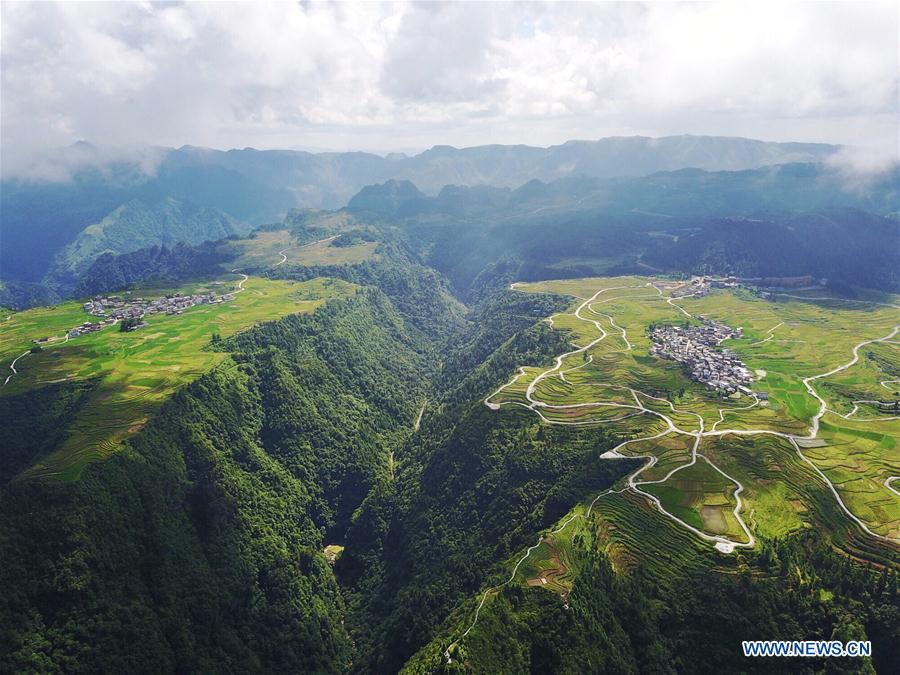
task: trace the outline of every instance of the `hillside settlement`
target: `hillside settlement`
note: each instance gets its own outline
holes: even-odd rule
[[[728,349],[719,349],[719,345],[726,339],[737,338],[743,334],[741,328],[733,329],[725,324],[700,317],[702,322],[700,326],[689,326],[665,325],[652,327],[650,334],[653,345],[650,352],[654,356],[673,360],[683,365],[693,379],[722,394],[729,395],[739,391],[750,396],[751,392],[748,385],[754,380],[751,370]]]
[[[116,295],[105,297],[98,296],[82,305],[84,311],[91,316],[100,318],[99,322],[87,321],[67,331],[66,338],[70,339],[95,332],[125,319],[136,320],[134,329],[147,325],[144,321],[146,317],[157,314],[170,315],[181,315],[184,310],[197,305],[218,304],[232,300],[235,294],[229,293],[218,295],[212,292],[202,294],[184,295],[178,294],[165,296],[151,300],[146,300],[140,297],[126,298]],[[51,341],[50,337],[42,337],[32,341],[39,345]]]

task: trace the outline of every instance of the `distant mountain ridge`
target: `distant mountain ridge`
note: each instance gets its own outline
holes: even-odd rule
[[[821,144],[775,143],[748,139],[701,136],[674,136],[662,138],[624,137],[570,142],[546,148],[522,145],[490,145],[458,149],[440,145],[413,156],[394,154],[383,156],[361,152],[311,154],[303,151],[246,149],[223,151],[187,146],[177,149],[153,148],[127,159],[124,154],[113,155],[84,142],[59,151],[57,172],[45,171],[46,178],[12,178],[0,183],[0,281],[10,284],[38,284],[57,283],[71,267],[73,251],[81,270],[106,250],[123,253],[140,247],[199,241],[191,232],[228,232],[222,223],[230,219],[236,229],[280,221],[293,208],[342,208],[367,185],[411,181],[424,199],[437,194],[437,211],[450,212],[457,201],[466,218],[481,210],[497,209],[506,199],[503,191],[546,190],[540,184],[569,185],[568,181],[629,179],[659,172],[693,168],[707,171],[746,170],[793,162],[823,163],[840,150],[839,146]],[[169,200],[211,210],[201,216],[179,213],[163,219],[161,227],[149,227],[150,236],[136,231],[141,246],[103,246],[85,229],[113,217],[126,204],[136,202],[157,204]],[[398,202],[410,202],[409,195],[397,194]],[[70,173],[69,180],[59,180],[61,171]],[[195,221],[197,217],[209,220],[208,226]]]
[[[864,188],[847,182],[840,170],[816,164],[796,163],[736,171],[708,171],[694,168],[660,172],[638,177],[593,178],[571,176],[548,182],[534,179],[514,189],[481,185],[477,186],[447,185],[435,196],[428,196],[412,182],[391,180],[379,185],[366,186],[348,202],[347,210],[387,218],[416,218],[436,214],[464,219],[478,217],[492,221],[504,218],[525,218],[546,219],[564,214],[601,211],[606,215],[642,215],[655,218],[672,218],[686,216],[745,215],[767,211],[795,212],[834,207],[850,207],[888,216],[898,211],[900,167],[871,180]]]
[[[682,168],[697,168],[709,171],[732,171],[784,163],[825,161],[839,150],[839,146],[813,143],[779,143],[732,137],[678,136],[654,138],[636,136],[607,138],[591,141],[576,140],[549,147],[521,145],[488,145],[462,148],[439,144],[415,156],[391,155],[386,157],[362,152],[328,153],[315,154],[299,151],[241,149],[221,151],[185,146],[169,153],[164,162],[200,166],[218,166],[254,177],[267,185],[287,190],[298,200],[296,205],[334,208],[342,206],[365,185],[393,179],[410,181],[427,194],[436,194],[446,185],[486,185],[515,188],[534,179],[546,182],[569,176],[606,177],[632,177]]]
[[[172,246],[178,243],[197,244],[221,239],[233,234],[248,234],[250,227],[239,223],[229,216],[214,208],[200,206],[168,197],[154,202],[134,199],[119,207],[99,222],[84,229],[75,240],[59,253],[51,273],[57,279],[71,277],[73,281],[101,255],[107,253],[129,253],[145,247],[157,245]]]

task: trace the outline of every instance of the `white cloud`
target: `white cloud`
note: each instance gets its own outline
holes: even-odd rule
[[[18,172],[43,151],[81,139],[117,147],[203,145],[218,147],[289,147],[301,145],[347,149],[409,149],[440,143],[467,145],[494,142],[544,144],[608,135],[697,133],[745,135],[778,140],[821,140],[896,150],[898,141],[898,9],[895,3],[725,3],[687,4],[375,4],[91,4],[3,3],[1,105],[3,174]]]

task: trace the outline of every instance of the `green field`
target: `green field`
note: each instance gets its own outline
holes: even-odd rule
[[[228,265],[233,268],[253,268],[273,265],[279,262],[282,258],[278,251],[298,244],[287,229],[272,231],[257,231],[247,238],[223,243],[222,247],[237,257]]]
[[[376,257],[375,250],[378,246],[378,242],[366,242],[344,247],[333,246],[330,238],[326,240],[287,250],[285,253],[288,259],[288,263],[308,266],[325,265],[335,265],[356,264]]]
[[[122,440],[138,431],[163,401],[181,386],[225,361],[228,354],[205,349],[214,333],[224,338],[258,323],[291,314],[313,311],[328,299],[351,296],[357,287],[339,280],[316,279],[305,282],[273,281],[250,277],[231,302],[193,307],[178,316],[153,315],[147,319],[149,326],[133,332],[120,332],[117,325],[66,341],[60,339],[49,342],[41,352],[27,355],[17,363],[18,372],[0,392],[4,397],[54,382],[97,378],[98,383],[67,433],[64,444],[26,472],[28,476],[50,476],[65,479],[76,479],[86,464],[114,452]],[[11,360],[30,348],[32,338],[63,335],[67,329],[87,319],[78,301],[57,306],[30,310],[7,316],[0,338],[0,367],[8,376]],[[208,286],[220,292],[239,290],[234,279],[221,286]],[[143,297],[154,297],[165,292],[161,289],[141,289]],[[199,290],[196,286],[179,291]]]
[[[310,241],[308,235],[298,235],[287,229],[257,231],[249,238],[225,242],[222,246],[236,257],[227,265],[231,268],[244,269],[253,269],[261,267],[275,267],[285,264],[297,264],[306,266],[355,264],[377,257],[375,253],[378,242],[363,242],[347,246],[333,246],[333,241],[339,235],[333,234]],[[337,224],[335,233],[346,227]]]
[[[860,401],[896,401],[900,390],[900,340],[892,334],[900,320],[896,296],[867,296],[869,302],[757,297],[742,289],[714,290],[701,297],[677,297],[681,282],[654,278],[620,277],[513,284],[514,290],[531,293],[556,293],[574,297],[568,310],[544,319],[553,329],[567,331],[570,350],[548,365],[521,364],[514,377],[484,401],[497,414],[528,408],[546,424],[594,425],[612,431],[620,440],[613,455],[643,459],[645,463],[627,480],[577,505],[554,526],[545,531],[536,547],[513,555],[503,567],[516,571],[509,583],[545,589],[566,597],[579,570],[579,548],[601,548],[621,571],[641,564],[665,577],[675,568],[693,565],[699,556],[713,556],[716,567],[726,572],[744,564],[730,553],[803,528],[825,528],[835,545],[857,557],[884,564],[900,559],[900,482],[899,450],[900,422],[890,407]],[[723,397],[690,379],[679,364],[650,355],[649,324],[695,322],[701,315],[743,329],[742,337],[724,342],[756,375],[751,394]],[[478,597],[490,604],[505,583]],[[473,618],[460,618],[461,633]],[[852,361],[856,347],[859,361],[831,374]],[[823,403],[807,390],[807,382],[822,399]]]
[[[519,292],[564,294],[575,298],[569,309],[546,320],[554,329],[567,331],[572,349],[549,368],[524,364],[514,381],[490,395],[485,403],[498,411],[509,405],[529,408],[546,423],[612,427],[621,438],[639,439],[661,434],[670,423],[673,433],[621,446],[620,455],[655,459],[634,478],[642,490],[658,498],[662,509],[678,519],[670,524],[695,529],[724,543],[747,543],[739,517],[759,536],[776,536],[800,527],[826,523],[834,527],[856,529],[860,537],[873,537],[880,546],[895,547],[900,540],[900,499],[886,484],[891,476],[900,475],[900,423],[888,406],[863,401],[893,401],[900,386],[900,348],[895,337],[859,346],[859,362],[837,372],[825,374],[850,362],[857,344],[889,337],[900,318],[893,296],[873,297],[871,302],[786,298],[762,299],[742,289],[714,290],[701,297],[680,297],[679,282],[639,277],[558,280],[514,285]],[[724,342],[757,375],[751,390],[767,394],[768,401],[744,394],[724,397],[691,380],[679,364],[650,355],[650,324],[694,322],[703,316],[743,329],[742,337]],[[703,431],[697,461],[689,467],[693,439]],[[736,516],[735,479],[743,485],[743,507]],[[833,488],[840,498],[823,510],[822,499]],[[820,416],[820,401],[807,390],[804,377],[828,406]],[[818,422],[816,438],[805,441]],[[817,490],[803,487],[811,481]]]

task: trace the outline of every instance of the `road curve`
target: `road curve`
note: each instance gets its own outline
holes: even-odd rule
[[[17,362],[21,359],[29,354],[31,350],[27,350],[14,359],[10,365],[10,370],[13,372],[5,379],[3,386],[7,386],[6,385],[15,374],[19,374],[15,367]]]
[[[747,542],[733,542],[726,540],[728,546],[753,546],[755,541],[751,532],[740,516],[741,505],[740,494],[744,489],[743,485],[704,456],[698,454],[699,440],[704,437],[717,437],[730,434],[741,435],[769,434],[790,440],[802,459],[811,464],[794,440],[816,438],[820,420],[828,410],[826,402],[820,397],[811,383],[850,368],[859,360],[859,350],[867,344],[890,341],[900,330],[900,324],[887,336],[859,342],[853,349],[853,355],[850,361],[827,372],[803,378],[804,387],[820,402],[819,412],[812,418],[808,436],[802,437],[766,429],[717,429],[718,424],[724,422],[724,413],[736,410],[745,410],[760,404],[757,396],[749,406],[719,409],[719,419],[708,432],[701,429],[695,433],[678,428],[666,414],[646,408],[637,397],[638,393],[652,399],[656,398],[632,389],[637,405],[598,401],[575,404],[551,405],[535,398],[535,388],[540,381],[556,373],[565,382],[565,374],[588,364],[560,371],[564,358],[588,350],[607,337],[608,333],[598,321],[581,315],[585,307],[597,315],[606,317],[612,326],[620,331],[627,346],[631,346],[624,328],[615,324],[612,317],[595,311],[592,305],[616,299],[598,301],[598,297],[605,292],[642,286],[624,286],[602,289],[582,302],[574,313],[576,318],[593,324],[600,333],[599,337],[586,345],[556,356],[553,366],[537,375],[529,384],[524,395],[529,403],[508,402],[494,403],[489,400],[526,374],[522,366],[511,381],[501,386],[484,400],[485,405],[496,411],[504,404],[516,404],[531,410],[547,423],[566,425],[586,425],[607,423],[625,418],[621,417],[608,420],[575,422],[548,419],[540,409],[554,410],[599,407],[615,407],[636,411],[626,415],[647,414],[656,416],[666,422],[668,429],[665,433],[676,433],[696,436],[691,461],[672,470],[661,482],[680,470],[694,464],[699,455],[717,471],[737,486],[735,516],[747,538]],[[724,538],[707,535],[665,511],[659,501],[639,488],[643,483],[635,479],[653,463],[640,468],[628,478],[629,487],[654,502],[659,510],[686,528],[706,539],[722,543]],[[873,532],[849,512],[834,486],[824,473],[817,470],[818,474],[838,500],[842,509],[868,533],[880,539],[891,540]],[[667,297],[665,301],[686,316],[692,315],[674,301],[672,297]],[[769,337],[782,323],[768,330]],[[654,287],[660,298],[664,297],[660,289]],[[673,412],[677,412],[671,402],[666,402]]]
[[[467,636],[477,623],[480,611],[491,593],[512,582],[520,566],[547,537],[564,529],[574,518],[588,518],[598,500],[605,495],[630,489],[651,501],[661,513],[704,540],[713,542],[716,549],[725,554],[733,552],[735,548],[752,548],[757,541],[741,516],[743,484],[699,452],[700,441],[706,437],[718,437],[728,435],[773,435],[788,440],[802,460],[811,466],[832,493],[844,513],[866,533],[878,539],[894,542],[891,538],[875,533],[848,509],[834,485],[816,465],[804,455],[797,441],[817,437],[820,419],[829,411],[826,403],[813,387],[812,382],[846,370],[858,362],[860,349],[867,344],[891,341],[900,330],[899,324],[886,336],[860,342],[853,348],[851,361],[826,372],[804,378],[803,383],[808,392],[820,402],[820,408],[812,420],[808,436],[802,437],[766,429],[715,429],[722,422],[726,412],[749,409],[759,404],[757,396],[749,406],[719,409],[719,418],[710,431],[703,430],[703,418],[696,413],[690,413],[699,418],[699,429],[695,432],[682,430],[665,414],[648,408],[641,402],[638,395],[665,402],[673,412],[691,412],[676,410],[671,402],[631,389],[631,393],[637,405],[601,401],[567,405],[550,405],[534,397],[536,384],[555,373],[565,382],[565,374],[592,362],[593,356],[584,364],[560,371],[565,357],[586,351],[607,337],[608,333],[599,322],[581,315],[585,308],[608,319],[612,327],[620,331],[629,351],[632,347],[624,328],[614,323],[613,317],[595,311],[592,306],[606,301],[596,300],[603,292],[639,286],[602,289],[582,302],[573,314],[579,319],[592,323],[601,335],[586,345],[557,356],[552,367],[538,374],[527,387],[525,395],[528,404],[512,401],[493,403],[491,399],[525,375],[525,367],[520,367],[512,379],[484,399],[484,405],[498,411],[503,404],[514,404],[531,410],[547,423],[577,425],[606,423],[621,419],[581,422],[569,422],[547,419],[540,410],[608,406],[637,411],[625,416],[648,414],[658,417],[666,423],[666,428],[655,435],[626,440],[604,454],[609,457],[620,457],[619,450],[632,443],[657,439],[672,433],[694,436],[690,461],[673,469],[664,478],[653,481],[638,481],[638,476],[659,461],[652,455],[639,455],[648,461],[628,476],[626,487],[616,490],[609,489],[597,494],[584,515],[574,513],[553,531],[540,536],[536,544],[528,548],[516,563],[509,578],[501,584],[487,589],[482,596],[471,623],[458,639],[451,642],[444,654],[446,660],[450,662],[450,649],[461,639]],[[747,540],[737,542],[722,536],[711,535],[697,529],[665,510],[658,498],[640,489],[642,485],[664,482],[677,472],[696,463],[698,457],[707,462],[714,470],[736,485],[734,496],[736,504],[733,513]],[[693,317],[670,296],[665,301],[687,317]],[[885,481],[885,486],[894,493],[900,494],[892,485],[900,476],[890,476]],[[772,339],[774,331],[784,324],[780,323],[767,331],[768,337],[756,344]],[[887,380],[881,384],[886,387],[897,380]],[[661,290],[654,286],[661,300],[664,296]],[[816,300],[799,296],[787,296],[807,300]],[[547,321],[553,325],[552,317]]]

